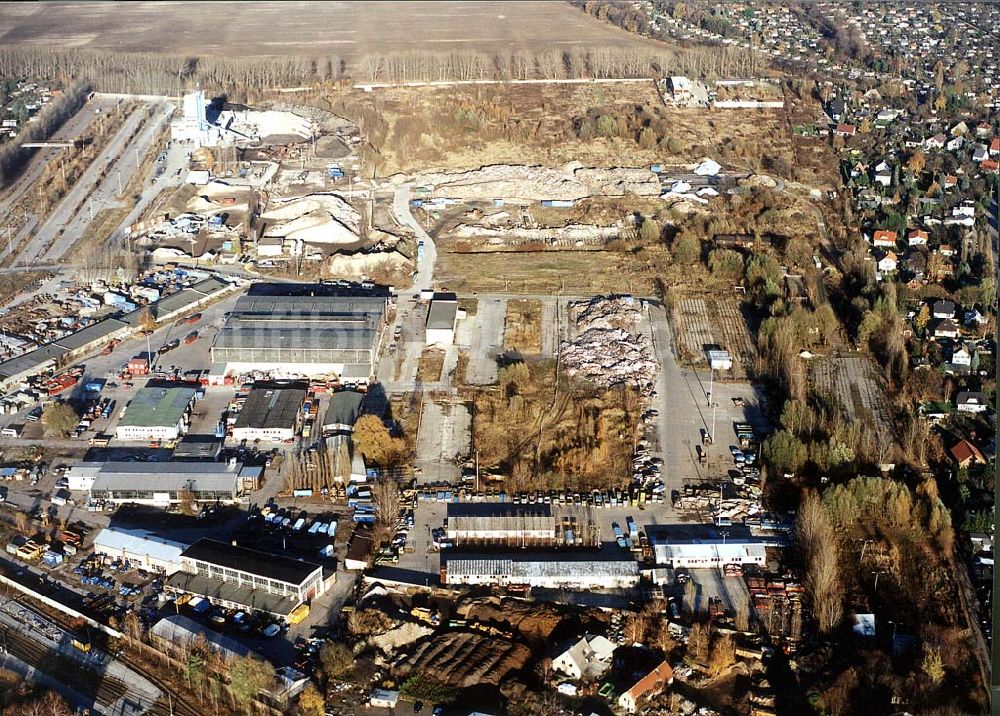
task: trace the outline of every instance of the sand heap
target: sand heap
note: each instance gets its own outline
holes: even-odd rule
[[[339,195],[318,193],[282,202],[260,216],[265,225],[265,236],[283,238],[315,244],[329,244],[346,249],[360,248],[365,242],[359,237],[361,216],[359,212]]]

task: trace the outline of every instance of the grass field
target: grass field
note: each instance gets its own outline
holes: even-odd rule
[[[456,253],[439,250],[434,277],[454,291],[487,293],[496,292],[590,295],[605,293],[631,293],[637,295],[654,295],[656,291],[655,272],[647,270],[645,263],[633,255],[604,251],[572,251],[568,250],[528,252]]]
[[[542,345],[541,336],[542,304],[537,300],[510,300],[507,304],[507,311],[505,320],[503,346],[505,350],[517,352],[521,354],[540,354]]]
[[[368,52],[423,50],[437,51],[560,50],[573,45],[615,45],[658,46],[651,41],[631,35],[557,0],[545,2],[450,2],[446,4],[397,2],[291,2],[275,3],[255,2],[171,3],[166,2],[5,4],[0,8],[0,41],[5,45],[27,44],[62,49],[84,49],[187,54],[194,56],[336,56],[354,61]]]

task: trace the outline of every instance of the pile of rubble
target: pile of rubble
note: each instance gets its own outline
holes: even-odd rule
[[[436,172],[423,174],[410,179],[428,187],[430,196],[467,201],[484,201],[498,199],[535,201],[542,200],[575,201],[591,196],[622,196],[629,194],[644,196],[658,196],[661,190],[660,184],[655,174],[644,168],[585,168],[576,161],[558,168],[523,165],[487,165],[474,170],[458,172]],[[406,177],[393,177],[393,181],[405,181]]]
[[[452,233],[452,237],[464,239],[480,239],[494,245],[502,245],[523,242],[543,242],[547,244],[560,244],[564,243],[577,244],[603,243],[619,238],[622,228],[616,225],[605,226],[571,223],[561,227],[534,228],[515,226],[508,228],[488,228],[471,224],[461,223]]]
[[[569,374],[581,377],[598,386],[609,387],[625,384],[635,386],[646,394],[653,389],[658,368],[650,337],[639,331],[641,317],[640,302],[629,297],[596,297],[590,300],[570,302],[569,316],[576,330],[575,338],[563,342],[560,348],[560,363]]]

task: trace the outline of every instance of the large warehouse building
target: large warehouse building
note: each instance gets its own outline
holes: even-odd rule
[[[195,399],[196,389],[188,386],[154,386],[150,385],[139,390],[125,408],[115,431],[115,437],[122,441],[175,440],[186,432],[190,415],[190,409]]]
[[[212,347],[213,374],[236,375],[253,371],[265,372],[276,378],[335,374],[345,382],[366,382],[375,372],[377,357],[385,335],[387,298],[373,294],[331,295],[331,286],[320,284],[310,287],[294,286],[282,295],[269,295],[278,291],[273,285],[263,284],[269,291],[259,290],[239,299]]]
[[[449,541],[458,544],[502,544],[518,546],[531,545],[552,545],[558,542],[556,523],[549,504],[523,505],[507,503],[448,503],[446,529]]]
[[[300,605],[326,592],[327,583],[320,565],[214,540],[203,537],[189,547],[181,554],[181,570],[169,578],[167,585],[172,591],[188,593],[208,598],[212,603],[228,608],[262,611],[286,617]]]
[[[636,560],[599,553],[575,552],[515,552],[506,554],[486,555],[468,555],[456,554],[442,557],[441,581],[449,585],[489,585],[500,586],[521,585],[535,588],[599,589],[617,589],[634,587],[641,581]]]
[[[87,477],[80,481],[92,480],[89,489],[92,498],[112,501],[164,506],[192,499],[197,502],[235,502],[243,492],[245,481],[260,473],[258,468],[249,468],[245,471],[254,475],[246,476],[242,463],[174,462],[105,462],[101,463],[85,463],[72,469]],[[96,466],[96,470],[85,469],[89,466]],[[71,480],[70,489],[75,486]]]

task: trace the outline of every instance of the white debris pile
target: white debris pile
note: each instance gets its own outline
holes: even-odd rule
[[[575,161],[557,168],[534,165],[519,165],[497,164],[459,172],[431,172],[407,178],[429,188],[429,197],[446,198],[464,201],[480,201],[498,199],[533,201],[548,200],[575,201],[592,196],[622,196],[629,194],[654,197],[660,193],[660,184],[655,174],[644,168],[625,167],[605,168],[587,168]],[[392,179],[400,182],[408,179],[400,174]]]
[[[597,297],[591,300],[570,302],[569,315],[577,330],[576,338],[562,343],[560,350],[561,364],[569,374],[583,378],[596,385],[608,387],[625,384],[638,386],[640,390],[647,393],[653,389],[658,367],[651,341],[648,335],[639,330],[641,319],[640,302],[628,297]]]
[[[261,219],[267,224],[266,236],[290,239],[319,244],[336,244],[342,248],[359,248],[364,243],[360,238],[360,213],[343,198],[335,194],[316,193],[293,199],[278,204],[261,215]]]

